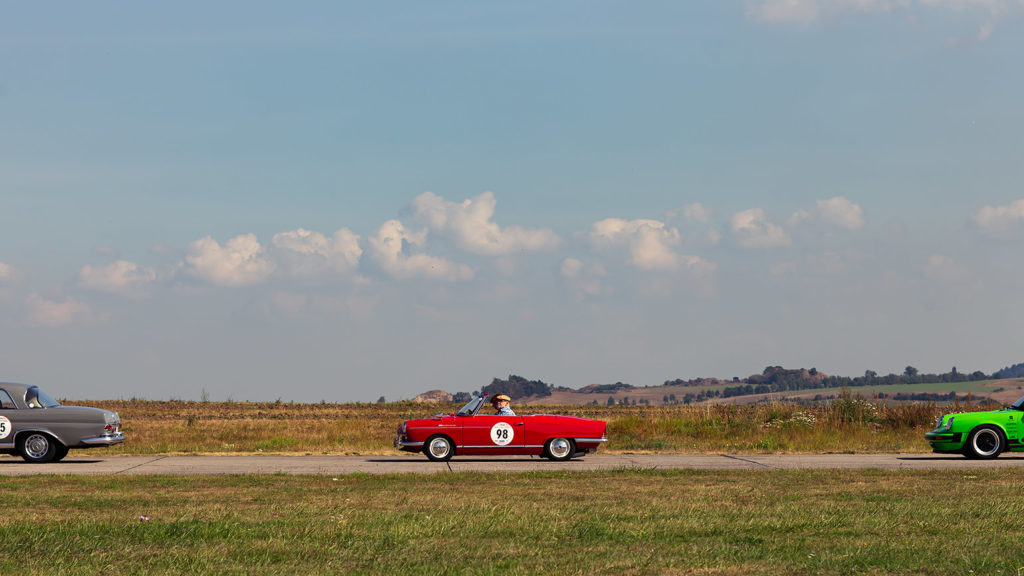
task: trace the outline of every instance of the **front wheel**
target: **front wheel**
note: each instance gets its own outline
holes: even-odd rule
[[[455,449],[452,440],[445,436],[439,435],[428,439],[424,446],[424,452],[430,461],[448,461],[453,456]]]
[[[31,463],[46,463],[54,460],[58,452],[58,445],[60,444],[47,435],[42,433],[31,433],[18,437],[17,446],[18,451],[24,460]]]
[[[544,450],[547,457],[554,461],[565,461],[570,459],[575,452],[575,447],[572,439],[562,438],[555,438],[548,441]]]
[[[1001,432],[996,428],[992,426],[982,426],[973,431],[970,435],[964,449],[964,453],[968,458],[991,459],[997,457],[1004,447],[1004,441]]]
[[[58,462],[62,460],[66,457],[69,451],[69,448],[63,445],[58,443],[53,460],[53,462]]]

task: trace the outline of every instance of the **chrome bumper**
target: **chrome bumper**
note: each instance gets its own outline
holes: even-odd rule
[[[405,440],[404,436],[400,435],[396,435],[394,439],[394,446],[396,449],[403,450],[415,449],[414,451],[419,451],[422,447],[424,443],[422,442],[412,442]]]
[[[95,437],[82,439],[81,443],[90,446],[110,446],[124,443],[125,437],[123,433],[119,433],[112,435],[106,435]]]

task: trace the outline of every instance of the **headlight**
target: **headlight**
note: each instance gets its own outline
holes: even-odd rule
[[[954,416],[949,416],[944,425],[943,420],[946,416],[941,416],[937,423],[937,429],[950,429],[952,426],[954,420]]]

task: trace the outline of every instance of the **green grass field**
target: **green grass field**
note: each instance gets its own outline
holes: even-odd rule
[[[989,385],[992,381],[982,381],[955,383],[938,383],[877,385],[858,387],[848,389],[853,393],[862,395],[869,398],[873,395],[881,393],[891,395],[902,393],[940,393],[955,392],[962,395],[968,392],[981,395],[989,395],[994,389]],[[810,394],[837,395],[842,392],[842,388],[828,388],[817,390],[802,391]],[[1024,395],[1023,390],[1020,395]]]
[[[901,393],[940,393],[955,392],[959,394],[965,394],[969,392],[980,395],[987,395],[993,392],[993,380],[980,380],[967,382],[903,384],[859,386],[848,388],[852,393],[861,395],[869,398],[875,394],[882,393],[890,395]],[[666,390],[680,398],[687,393],[699,393],[706,390],[719,391],[737,384],[725,384],[727,385],[688,387],[666,387]],[[782,397],[805,394],[828,396],[833,396],[841,394],[843,389],[839,387],[829,388],[798,390],[779,393],[778,397]],[[1012,381],[1014,387],[1018,387],[1018,382],[1010,380],[1004,380],[1009,388]],[[1020,394],[1024,396],[1024,388]]]
[[[484,574],[645,575],[649,574],[752,575],[806,574],[841,575],[1017,575],[1024,560],[1018,540],[1024,526],[1019,504],[1024,482],[1018,470],[974,470],[965,472],[830,471],[621,471],[585,474],[568,472],[319,477],[265,476],[191,477],[61,477],[4,478],[0,490],[9,506],[0,519],[0,574],[41,574],[376,574],[427,575]]]

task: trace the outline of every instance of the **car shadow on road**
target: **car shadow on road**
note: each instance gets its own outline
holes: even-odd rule
[[[28,462],[21,459],[8,459],[0,458],[0,465],[18,465],[37,466],[46,465],[63,466],[85,464],[95,464],[103,462],[103,460],[63,460],[59,462],[55,462],[42,464]]]
[[[929,461],[981,461],[974,459],[969,459],[961,455],[952,454],[954,455],[938,455],[916,456],[898,456],[896,460]],[[1000,455],[996,460],[1024,461],[1024,455]]]
[[[470,463],[493,463],[497,462],[508,463],[549,462],[549,460],[542,458],[508,458],[494,457],[490,458],[474,457],[457,457],[448,461],[449,464]],[[436,464],[445,462],[434,462],[424,458],[420,459],[416,458],[368,458],[365,462],[384,463],[413,463],[420,462],[424,464]],[[562,462],[576,462],[582,460],[578,458]]]

